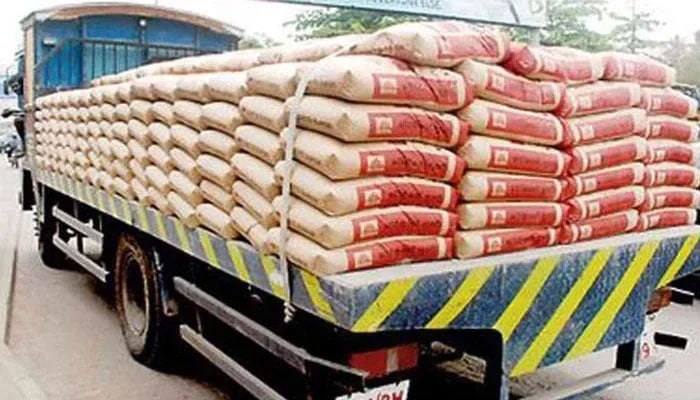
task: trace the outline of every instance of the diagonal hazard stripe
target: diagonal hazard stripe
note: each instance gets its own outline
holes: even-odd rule
[[[189,238],[184,226],[179,220],[175,219],[174,224],[177,236],[180,243],[181,249],[188,253],[192,254],[192,249],[190,243]],[[162,237],[167,240],[167,234]],[[160,216],[160,213],[156,213],[156,215]]]
[[[390,282],[386,286],[370,306],[366,309],[364,313],[355,323],[352,329],[355,332],[372,332],[377,330],[381,325],[396,309],[400,305],[417,282],[418,278],[411,278]]]
[[[588,325],[565,357],[565,361],[577,357],[593,352],[596,348],[607,331],[617,314],[628,298],[630,294],[639,281],[642,275],[660,244],[660,241],[651,241],[641,246],[641,247],[632,261],[618,284],[593,319]]]
[[[426,324],[426,328],[433,329],[439,329],[447,327],[467,306],[471,302],[488,280],[495,270],[495,267],[475,268],[467,274],[462,283],[449,300],[431,320]]]
[[[157,212],[158,213],[154,213],[156,221],[158,232],[159,237],[167,241],[168,237],[167,235],[167,231],[165,226],[164,217],[161,213]]]
[[[247,283],[251,283],[251,278],[247,266],[238,246],[233,242],[229,241],[226,244],[233,266],[237,270],[238,278],[242,280]]]
[[[318,277],[317,277],[301,269],[301,276],[312,303],[320,316],[331,322],[336,323],[337,321],[332,308],[325,297],[322,290]]]
[[[148,218],[145,207],[141,205],[137,205],[137,210],[139,218],[141,228],[148,232],[150,232],[150,228]]]
[[[210,265],[220,268],[220,264],[217,257],[216,253],[209,237],[206,232],[199,230],[198,234],[201,246]]]
[[[559,256],[553,256],[540,259],[526,281],[500,317],[494,325],[494,329],[498,330],[502,334],[504,341],[508,341],[514,331],[532,305],[533,302],[540,292],[557,265],[559,260]]]
[[[515,366],[511,372],[511,376],[516,376],[536,370],[542,360],[571,317],[574,313],[606,265],[615,248],[608,248],[596,252],[584,271],[561,303],[547,323],[539,333],[525,353]]]
[[[284,277],[282,276],[275,263],[269,256],[261,256],[260,258],[267,280],[274,295],[282,299],[287,299],[286,291],[283,282]]]
[[[656,289],[658,289],[668,285],[677,275],[681,270],[697,245],[700,239],[700,235],[690,235],[685,241],[658,284]]]

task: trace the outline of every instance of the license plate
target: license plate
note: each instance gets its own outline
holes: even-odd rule
[[[365,391],[337,397],[336,400],[408,400],[409,380],[405,380],[395,384],[391,384],[376,388],[370,389]]]
[[[654,334],[656,330],[656,319],[657,313],[648,315],[647,315],[645,323],[645,327],[641,337],[640,358],[641,361],[647,360],[655,355],[657,350],[654,341]]]

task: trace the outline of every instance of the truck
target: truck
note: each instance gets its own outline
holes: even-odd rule
[[[152,368],[169,368],[187,346],[203,356],[258,399],[397,399],[433,397],[441,389],[432,372],[438,364],[462,358],[465,353],[484,362],[483,381],[479,388],[486,399],[508,399],[510,379],[605,349],[616,348],[616,363],[606,370],[570,385],[535,394],[527,399],[565,399],[585,397],[637,376],[658,370],[663,365],[645,328],[647,319],[673,300],[669,284],[700,269],[700,227],[692,226],[630,234],[610,239],[461,261],[456,260],[404,265],[326,277],[317,276],[290,263],[285,270],[278,258],[260,253],[243,240],[227,240],[203,228],[190,229],[177,219],[89,184],[36,168],[33,161],[34,101],[41,94],[85,86],[90,80],[154,61],[205,53],[234,50],[242,31],[208,18],[155,6],[99,3],[39,10],[23,20],[24,51],[20,59],[24,118],[28,153],[21,197],[24,210],[34,209],[40,258],[48,268],[59,268],[70,259],[112,289],[125,344],[134,359]],[[341,7],[353,2],[334,2]]]

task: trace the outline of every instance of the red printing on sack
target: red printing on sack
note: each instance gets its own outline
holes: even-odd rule
[[[381,175],[392,176],[401,176],[405,175],[422,177],[453,182],[459,181],[465,169],[465,161],[458,157],[451,157],[444,155],[425,153],[419,151],[386,150],[382,151],[362,151],[359,153],[360,161],[360,175],[365,176]],[[447,176],[450,168],[451,161],[454,161],[454,170],[450,176]]]
[[[436,116],[428,114],[420,114],[408,112],[397,112],[393,113],[369,113],[370,132],[368,136],[371,138],[379,138],[409,140],[421,139],[438,143],[442,143],[449,146],[456,142],[458,146],[466,140],[469,130],[468,124],[460,122],[458,131],[459,137],[455,140],[454,136],[456,130],[452,121],[440,118]]]
[[[533,82],[524,82],[518,79],[514,79],[508,75],[492,70],[487,70],[487,77],[486,90],[498,94],[516,99],[528,103],[543,105],[554,105],[556,101],[555,93],[552,87],[548,85],[543,85]]]
[[[383,74],[372,74],[374,81],[373,99],[382,100],[415,101],[434,102],[441,105],[452,106],[457,106],[461,105],[459,98],[459,87],[458,82],[454,79],[445,79],[433,78],[422,76],[410,76],[398,74],[381,73]]]
[[[552,206],[541,206],[493,205],[486,205],[487,215],[486,227],[532,227],[539,226],[546,227],[555,225],[558,221],[558,215],[556,207]]]
[[[483,235],[482,238],[484,251],[484,255],[503,253],[548,246],[552,242],[551,231],[547,229],[521,229],[513,231],[501,232]]]
[[[396,236],[453,236],[456,230],[457,218],[455,214],[450,214],[447,221],[448,229],[444,233],[442,232],[446,216],[442,213],[432,212],[396,212],[387,214],[357,218],[352,220],[353,230],[353,241],[360,241]]]
[[[427,238],[421,239],[386,241],[380,244],[363,246],[354,246],[353,248],[345,250],[347,259],[348,270],[354,270],[379,267],[397,264],[407,261],[429,261],[438,259],[442,256],[450,259],[453,255],[453,240],[449,238],[443,239]],[[438,240],[443,240],[446,246],[444,255],[440,254],[440,245]]]
[[[559,124],[557,120],[538,116],[531,114],[524,115],[524,114],[503,109],[488,108],[488,121],[486,126],[486,130],[493,131],[503,132],[508,134],[516,132],[517,135],[550,140],[557,140],[559,132],[557,128]]]
[[[558,194],[559,188],[556,181],[549,181],[535,180],[524,178],[491,178],[488,182],[488,188],[487,199],[508,199],[537,200],[558,200]]]
[[[357,188],[358,205],[358,210],[362,210],[372,208],[397,206],[398,205],[410,205],[437,208],[443,208],[445,204],[449,205],[444,209],[453,210],[456,208],[458,196],[456,191],[451,188],[448,190],[440,186],[409,183],[385,183],[387,184],[370,185],[362,186]]]
[[[489,163],[489,167],[521,172],[536,172],[554,175],[561,171],[565,171],[561,164],[562,159],[554,153],[545,153],[498,146],[491,146],[491,151]]]

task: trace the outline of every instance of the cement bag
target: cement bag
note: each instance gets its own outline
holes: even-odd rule
[[[515,173],[520,174],[535,175],[557,177],[566,173],[570,162],[570,157],[566,154],[554,149],[540,146],[520,144],[506,140],[491,138],[485,136],[471,135],[464,146],[459,149],[458,155],[466,160],[468,169]]]
[[[438,237],[416,237],[406,236],[377,240],[333,250],[328,250],[298,234],[291,233],[288,238],[287,245],[287,255],[292,262],[320,276],[336,274],[351,271],[384,267],[400,264],[419,262],[426,262],[452,258],[453,254],[453,239]],[[280,232],[277,227],[268,232],[267,246],[277,252]]]
[[[668,88],[661,89],[659,88],[644,88],[641,107],[645,109],[651,115],[667,115],[687,119],[695,119],[698,115],[698,101],[678,91]]]
[[[562,102],[555,112],[562,117],[572,117],[588,115],[604,112],[614,111],[637,106],[641,104],[642,90],[639,84],[627,82],[619,82],[617,83],[605,82],[596,83],[567,89]]]
[[[99,183],[101,188],[111,194],[115,193],[114,182],[113,178],[105,171],[99,173]],[[69,176],[69,165],[67,165],[65,169],[64,175]]]
[[[113,120],[109,122],[116,121],[128,122],[131,118],[131,110],[128,103],[120,103],[114,107],[113,116],[114,114]]]
[[[97,141],[99,148],[100,153],[105,156],[110,157],[114,157],[113,152],[112,154],[111,142],[108,138],[101,137],[96,140]],[[60,152],[59,155],[60,157]]]
[[[578,196],[590,193],[634,185],[639,185],[644,183],[646,170],[644,164],[638,163],[630,163],[619,166],[598,170],[576,175],[567,179],[568,186],[571,190],[573,196]]]
[[[229,71],[234,72],[247,70],[259,64],[258,59],[261,49],[250,49],[248,50],[241,50],[216,54],[195,57],[196,62],[192,63],[192,70],[195,72],[206,72]]]
[[[289,219],[291,229],[309,238],[328,249],[332,249],[372,240],[401,236],[435,236],[452,237],[456,231],[457,219],[455,215],[441,210],[433,210],[416,207],[397,207],[393,208],[368,210],[343,216],[328,216],[317,209],[300,200],[293,200],[290,206]],[[273,203],[278,212],[281,212],[282,200],[280,196]]]
[[[235,201],[230,191],[232,190],[225,190],[214,183],[205,179],[203,179],[199,185],[199,187],[202,197],[207,201],[215,205],[223,211],[230,212],[235,205]]]
[[[237,145],[243,150],[259,158],[269,164],[274,165],[283,159],[284,153],[283,142],[280,135],[254,125],[242,125],[235,130],[234,137]]]
[[[635,229],[639,221],[639,214],[635,209],[626,211],[584,221],[585,222],[564,225],[561,230],[560,239],[560,244],[567,244],[619,235],[632,231]]]
[[[367,37],[366,35],[343,35],[327,38],[306,40],[299,42],[277,46],[270,48],[262,49],[257,60],[262,64],[275,64],[306,61],[317,61],[341,50],[346,47],[350,46]]]
[[[372,105],[356,104],[330,98],[313,96],[305,96],[300,103],[298,115],[298,126],[315,131],[321,132],[347,142],[390,141],[419,141],[443,147],[455,147],[464,143],[469,132],[469,125],[450,114],[444,114],[427,111],[417,108],[399,107],[384,105]],[[288,103],[290,109],[292,104]]]
[[[700,186],[700,171],[696,167],[677,163],[664,162],[663,163],[647,165],[646,170],[647,170],[645,182],[645,186],[649,187],[664,186],[673,186],[697,188]]]
[[[502,203],[466,203],[458,206],[457,211],[460,228],[466,230],[505,228],[538,227],[555,227],[560,225],[566,216],[567,209],[563,204],[544,202],[523,202],[515,203],[506,202]]]
[[[131,155],[140,165],[144,167],[150,164],[150,157],[148,153],[146,148],[136,140],[132,139],[127,142],[127,146]]]
[[[265,198],[268,202],[272,202],[273,199],[281,193],[281,188],[275,178],[275,172],[272,167],[260,160],[246,153],[238,153],[230,160],[236,175],[248,184]]]
[[[648,211],[661,208],[691,208],[695,209],[700,208],[700,191],[690,188],[665,186],[646,189],[645,200],[639,211]]]
[[[691,145],[684,143],[671,140],[657,139],[647,140],[648,148],[648,153],[644,163],[648,164],[664,162],[674,162],[684,164],[695,165],[696,161],[696,155]]]
[[[121,100],[118,95],[119,85],[107,85],[93,90],[93,94],[92,96],[93,100],[93,104],[97,104],[108,103],[115,105],[122,101]]]
[[[201,122],[202,111],[202,107],[200,104],[189,101],[180,100],[173,103],[173,113],[174,117],[178,122],[188,126],[196,130],[201,130],[205,128]]]
[[[168,176],[162,171],[158,167],[152,166],[147,166],[145,169],[147,178],[150,185],[164,195],[171,191],[171,187]]]
[[[676,80],[676,71],[672,68],[643,55],[614,52],[601,53],[605,63],[604,78],[606,80],[627,81],[636,82],[644,86],[653,86],[664,87],[672,85]]]
[[[131,117],[137,119],[147,125],[153,122],[153,117],[150,111],[152,104],[151,102],[142,100],[135,100],[130,103],[130,109]]]
[[[96,119],[90,118],[97,121],[105,120],[109,122],[113,122],[117,121],[117,117],[115,114],[115,106],[108,104],[103,104],[99,107],[100,111],[100,117]],[[59,119],[64,119],[62,114],[63,110],[61,110],[59,114]]]
[[[107,172],[112,177],[116,176],[116,173],[113,168],[113,163],[114,159],[112,157],[104,156],[104,155],[100,157],[100,163],[101,168],[97,168],[105,172]]]
[[[641,213],[637,230],[642,231],[653,229],[658,229],[689,225],[695,224],[697,217],[697,212],[695,209],[681,208],[663,208],[658,210],[649,211]]]
[[[150,138],[152,142],[156,144],[168,152],[173,146],[173,141],[171,135],[170,130],[167,125],[157,122],[152,122],[148,127],[149,138]]]
[[[150,158],[153,163],[160,168],[163,172],[168,173],[175,168],[174,164],[171,158],[167,152],[157,145],[150,145],[147,150]]]
[[[561,83],[533,81],[514,74],[499,66],[480,63],[472,60],[468,60],[457,66],[456,71],[461,73],[465,79],[474,86],[476,97],[488,100],[520,109],[535,111],[553,111],[560,103],[566,87]]]
[[[536,80],[563,82],[569,85],[575,85],[595,82],[602,77],[604,70],[604,63],[601,57],[582,51],[569,48],[541,47],[513,43],[510,47],[510,55],[503,65],[508,69],[519,75]]]
[[[104,130],[104,135],[109,138],[119,140],[126,143],[133,137],[130,134],[129,126],[123,122],[117,122],[108,126],[110,127]]]
[[[236,173],[229,163],[217,157],[207,154],[203,154],[196,158],[197,169],[203,177],[223,187],[231,187],[236,177]]]
[[[193,229],[200,225],[196,214],[195,209],[176,193],[175,192],[171,192],[166,195],[169,208],[187,228]]]
[[[169,126],[171,126],[177,123],[177,121],[175,118],[172,107],[173,107],[171,103],[161,101],[157,101],[151,104],[151,112],[153,119],[161,122]]]
[[[661,115],[657,116],[652,116],[648,117],[648,129],[645,136],[650,139],[667,139],[690,143],[698,141],[699,137],[700,126],[695,122],[688,121],[679,118],[668,116]]]
[[[222,101],[238,105],[242,98],[249,95],[246,84],[247,78],[246,72],[223,72],[211,75],[205,84],[205,90],[212,101]]]
[[[170,205],[166,196],[153,187],[148,187],[147,192],[148,197],[150,200],[152,205],[162,213],[166,215],[172,215],[173,211],[170,206]]]
[[[176,75],[159,75],[150,77],[151,81],[150,90],[154,99],[153,102],[161,101],[172,102],[176,101],[177,97],[175,93],[178,81],[180,77]]]
[[[156,78],[151,76],[147,76],[136,79],[130,82],[131,90],[130,92],[132,99],[140,99],[150,101],[154,101],[158,99],[152,89],[152,84]]]
[[[630,186],[622,188],[597,192],[591,194],[574,197],[566,202],[569,207],[568,220],[571,222],[577,222],[633,209],[639,207],[645,201],[645,189],[641,186]]]
[[[184,200],[193,207],[197,206],[203,202],[203,196],[198,186],[191,181],[190,181],[188,177],[179,171],[173,170],[168,175],[171,188]]]
[[[147,187],[141,182],[135,178],[130,181],[130,185],[135,197],[142,205],[147,207],[151,205],[152,201],[149,196]]]
[[[185,125],[176,124],[176,125],[171,126],[170,131],[171,137],[173,144],[189,154],[193,158],[198,157],[201,153],[198,146],[198,132]]]
[[[309,67],[309,63],[283,63],[281,64],[273,64],[258,66],[247,71],[247,78],[246,83],[248,91],[252,94],[276,98],[284,100],[295,95],[297,85],[302,76],[302,71]]]
[[[509,253],[531,249],[552,246],[557,242],[559,234],[557,229],[551,228],[517,228],[513,229],[496,229],[476,231],[461,231],[456,233],[455,238],[455,242],[456,256],[460,259],[467,259],[498,254]]]
[[[473,132],[514,140],[527,143],[546,145],[559,145],[565,140],[565,131],[562,122],[555,116],[551,114],[521,110],[503,105],[483,100],[476,100],[471,104],[462,110],[458,114],[461,119],[468,122]]]
[[[236,238],[238,234],[228,214],[215,206],[210,204],[202,204],[196,207],[196,216],[202,224],[204,226],[225,239],[230,240]]]
[[[236,203],[244,208],[248,212],[266,229],[270,229],[279,225],[279,221],[278,216],[272,204],[254,189],[242,181],[237,181],[233,184],[232,193]]]
[[[246,122],[236,106],[223,102],[214,102],[203,105],[201,109],[201,125],[206,128],[213,128],[232,135],[237,127]]]
[[[89,151],[90,147],[88,143],[84,138],[80,137],[78,137],[75,142],[76,142],[76,146],[79,151],[85,154]]]
[[[114,178],[114,186],[115,192],[124,198],[128,200],[135,200],[135,194],[130,184],[118,176],[117,178]]]
[[[97,122],[102,120],[103,119],[102,114],[102,110],[100,106],[90,106],[88,109],[89,113],[89,117],[90,121]],[[54,118],[56,118],[57,117],[54,112]]]
[[[100,156],[98,152],[94,151],[91,151],[87,153],[88,159],[90,160],[91,164],[93,167],[97,168],[101,165]],[[55,155],[55,151],[52,155],[52,153],[47,154],[47,158],[52,159]]]
[[[129,134],[132,138],[136,140],[145,147],[149,146],[153,143],[150,138],[150,133],[147,125],[138,120],[132,119],[127,123]]]
[[[88,122],[90,118],[89,109],[86,107],[82,107],[78,109],[78,120],[81,122]]]
[[[239,110],[244,119],[251,123],[274,132],[280,132],[286,127],[287,121],[287,114],[284,103],[279,100],[262,96],[249,96],[242,99],[239,105]]]
[[[473,100],[473,90],[461,75],[451,71],[427,67],[411,66],[398,60],[375,56],[343,56],[323,61],[323,68],[315,72],[310,81],[306,92],[310,94],[333,97],[355,102],[406,105],[410,105],[436,111],[449,111],[461,109]]]
[[[298,129],[294,149],[294,155],[296,159],[313,168],[334,180],[340,180],[379,175],[388,176],[412,176],[456,183],[461,179],[465,166],[465,162],[450,151],[432,146],[414,143],[397,144],[393,143],[370,143],[348,144],[318,133]]]
[[[572,157],[572,161],[569,168],[569,172],[573,175],[593,170],[617,166],[636,161],[643,160],[647,155],[647,151],[646,140],[636,136],[628,138],[607,142],[575,147],[568,152]]]
[[[464,175],[458,187],[463,200],[470,201],[530,201],[534,202],[545,201],[561,201],[568,194],[566,182],[554,178],[518,175],[513,175],[497,173],[469,171]]]
[[[145,168],[135,159],[131,159],[128,163],[128,166],[133,176],[139,180],[143,185],[148,185],[148,179],[145,172]]]
[[[120,159],[115,159],[112,163],[112,168],[116,175],[122,178],[123,180],[128,181],[134,177],[133,173],[129,167],[128,162]]]
[[[564,146],[570,147],[571,146],[584,145],[628,137],[634,135],[645,136],[648,124],[645,110],[637,108],[629,108],[629,109],[563,120],[567,136]]]
[[[189,100],[198,103],[206,103],[211,101],[206,89],[205,86],[207,82],[213,74],[209,73],[203,73],[201,74],[189,74],[181,76],[176,85],[175,95],[180,100]]]
[[[100,182],[99,181],[100,174],[98,170],[95,168],[89,168],[87,172],[88,181],[92,186],[99,187]],[[55,168],[51,168],[54,170],[55,172]]]
[[[198,170],[195,159],[190,155],[186,152],[174,146],[169,153],[177,169],[188,177],[192,182],[197,183],[201,182],[201,175]]]
[[[198,136],[198,140],[197,144],[200,152],[212,154],[225,160],[230,160],[233,155],[238,151],[238,146],[235,140],[230,136],[224,133],[214,130],[204,130]]]
[[[79,120],[79,113],[77,108],[73,107],[69,107],[67,110],[68,119],[69,121],[78,122]]]
[[[248,240],[255,249],[261,252],[264,250],[267,237],[267,230],[261,225],[246,210],[241,207],[234,207],[230,213],[231,222],[236,230],[244,237]]]
[[[456,209],[458,194],[454,188],[446,184],[417,178],[399,177],[377,177],[335,182],[303,165],[294,165],[291,176],[291,182],[293,194],[329,215],[342,215],[361,210],[403,205],[408,206],[417,206],[440,209],[451,211]],[[279,163],[275,168],[276,175],[281,183],[283,163]]]
[[[442,67],[452,67],[467,59],[477,59],[481,61],[497,64],[503,61],[508,53],[509,41],[506,35],[497,30],[481,27],[458,21],[435,21],[397,24],[368,36],[350,49],[350,53],[361,54],[376,54],[401,59],[415,64]]]

